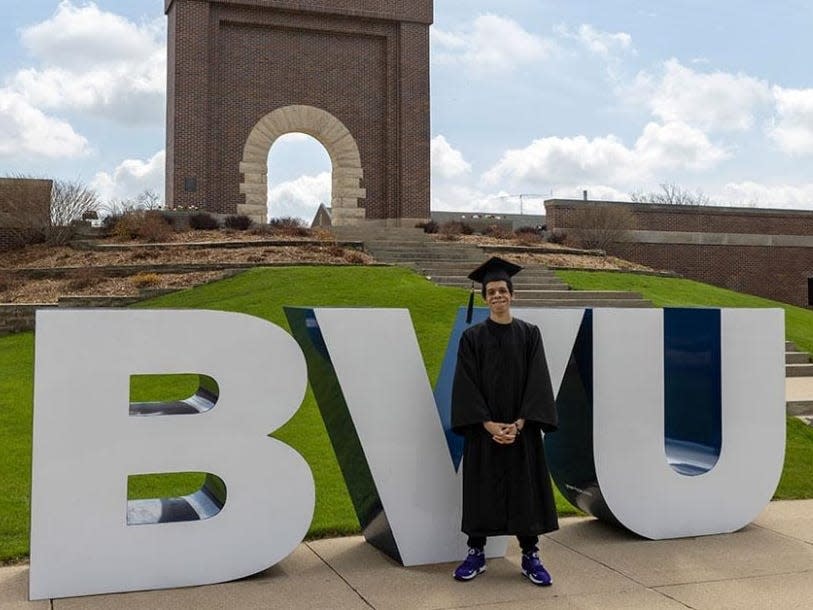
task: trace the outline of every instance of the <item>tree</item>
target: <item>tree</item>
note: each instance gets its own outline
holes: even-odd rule
[[[681,187],[673,183],[660,183],[661,191],[654,191],[646,193],[639,191],[634,192],[630,194],[632,202],[637,203],[649,203],[674,205],[705,206],[712,205],[710,198],[700,190],[692,192]]]
[[[95,191],[79,180],[64,180],[58,179],[53,181],[51,197],[50,225],[46,230],[46,242],[53,244],[63,244],[70,240],[74,233],[74,229],[71,225],[75,221],[81,220],[85,212],[96,211],[99,207],[99,199]]]
[[[159,195],[154,191],[150,189],[146,189],[134,197],[127,199],[112,199],[101,206],[103,211],[109,216],[120,216],[126,213],[140,210],[146,211],[163,209],[164,205]]]
[[[137,209],[150,210],[156,210],[163,209],[164,205],[159,195],[154,191],[150,189],[146,189],[136,196],[135,201]]]
[[[99,204],[98,196],[95,191],[79,180],[54,179],[52,185],[49,207],[34,205],[23,195],[24,189],[21,184],[17,196],[13,195],[3,202],[4,224],[16,233],[17,241],[21,245],[42,241],[52,244],[64,244],[74,235],[73,221],[79,221],[86,212],[98,210]],[[30,176],[13,175],[8,178],[23,180],[35,178]]]
[[[635,220],[632,212],[627,206],[610,203],[580,203],[568,214],[569,236],[584,248],[605,250],[614,242],[622,241],[627,235],[629,230],[633,229],[635,225]]]

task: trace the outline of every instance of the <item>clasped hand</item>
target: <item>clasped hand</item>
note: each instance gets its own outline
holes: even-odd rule
[[[492,435],[492,438],[496,443],[506,445],[513,444],[521,429],[524,422],[520,419],[512,423],[501,423],[489,421],[483,424],[484,428]]]

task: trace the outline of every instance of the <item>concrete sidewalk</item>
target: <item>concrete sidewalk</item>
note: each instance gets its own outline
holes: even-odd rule
[[[192,588],[99,596],[27,603],[27,565],[0,569],[0,608],[110,609],[147,608],[328,608],[332,609],[471,608],[667,609],[672,608],[720,609],[813,608],[813,500],[772,502],[754,523],[734,534],[665,541],[649,541],[589,518],[562,519],[561,530],[541,539],[541,556],[555,579],[552,588],[537,588],[519,575],[519,550],[514,543],[505,559],[489,560],[487,572],[470,583],[457,583],[450,577],[454,564],[408,568],[401,567],[356,536],[303,543],[290,557],[261,574],[236,582]]]
[[[788,414],[791,415],[813,414],[813,377],[788,377],[786,380],[786,399],[788,406]]]

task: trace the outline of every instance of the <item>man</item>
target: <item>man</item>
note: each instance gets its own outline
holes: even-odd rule
[[[557,428],[557,415],[540,332],[537,327],[512,317],[513,284],[511,278],[522,268],[494,256],[468,276],[482,285],[482,294],[489,307],[489,319],[465,330],[460,341],[452,395],[452,427],[456,433],[464,436],[463,473],[463,508],[462,531],[468,535],[469,554],[453,573],[456,580],[469,581],[486,570],[484,548],[488,535],[516,535],[522,549],[522,573],[536,585],[547,586],[553,581],[538,558],[538,535],[559,529],[553,493],[546,463],[541,432],[551,432]]]

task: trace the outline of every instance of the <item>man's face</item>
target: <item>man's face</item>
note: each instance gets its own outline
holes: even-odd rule
[[[485,300],[493,314],[503,314],[508,311],[513,298],[506,281],[502,280],[488,282],[485,289]]]

